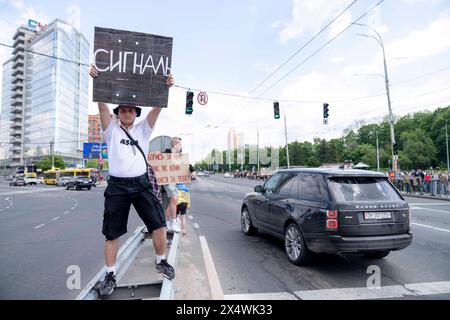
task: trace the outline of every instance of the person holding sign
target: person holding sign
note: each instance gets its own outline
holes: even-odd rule
[[[164,189],[167,195],[168,200],[168,204],[166,208],[166,223],[168,232],[175,232],[179,233],[182,231],[178,225],[177,220],[178,191],[175,183],[167,184],[163,186]],[[182,153],[182,149],[181,138],[177,137],[171,137],[171,149],[166,149],[164,153]],[[195,174],[195,170],[191,164],[189,164],[189,170],[191,174]]]
[[[102,234],[106,237],[105,248],[106,274],[100,289],[100,294],[105,295],[111,294],[116,286],[115,272],[115,266],[119,245],[119,237],[127,232],[127,223],[131,203],[151,234],[156,254],[156,270],[171,280],[175,277],[175,271],[165,258],[165,253],[167,241],[166,235],[164,210],[158,198],[151,190],[151,185],[147,173],[148,166],[146,159],[141,153],[148,154],[149,139],[161,111],[161,107],[153,107],[146,118],[138,122],[135,119],[141,115],[141,108],[135,106],[119,105],[112,112],[118,117],[118,121],[112,120],[108,105],[102,102],[98,102],[101,126],[108,147],[109,157],[109,178],[108,185],[104,193],[105,199]],[[98,76],[98,69],[92,64],[89,74],[94,78]],[[166,83],[169,88],[174,85],[173,77],[169,73]]]

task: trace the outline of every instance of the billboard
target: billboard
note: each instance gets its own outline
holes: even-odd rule
[[[87,143],[83,143],[83,158],[86,159],[106,159],[108,158],[107,149],[107,145],[106,143],[94,142],[91,142]]]

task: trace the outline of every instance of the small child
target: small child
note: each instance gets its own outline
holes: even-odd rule
[[[178,202],[177,207],[177,216],[180,215],[182,236],[183,235],[187,235],[186,222],[186,217],[187,209],[190,208],[190,197],[189,190],[186,186],[186,185],[182,183],[178,183],[177,185],[176,183],[177,193]]]

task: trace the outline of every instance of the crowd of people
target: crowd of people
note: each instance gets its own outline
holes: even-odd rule
[[[399,191],[405,192],[409,194],[429,194],[432,196],[448,196],[450,191],[449,178],[449,172],[439,172],[434,170],[424,171],[420,170],[414,170],[407,172],[397,171],[399,172],[389,171],[388,174],[389,178]]]

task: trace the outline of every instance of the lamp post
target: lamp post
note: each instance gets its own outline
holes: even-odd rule
[[[378,131],[376,131],[376,145],[377,151],[376,149],[377,157],[377,171],[380,172],[380,168],[379,155],[379,144],[378,135]]]
[[[363,26],[367,27],[373,31],[378,36],[376,37],[371,35],[363,34],[357,34],[357,35],[366,37],[371,38],[377,41],[377,43],[381,45],[383,55],[384,75],[385,84],[389,113],[390,132],[391,138],[391,142],[392,164],[392,170],[397,171],[398,166],[397,159],[397,155],[394,155],[394,144],[396,143],[395,139],[394,126],[394,121],[392,112],[390,95],[389,86],[387,67],[385,53],[384,44],[382,39],[379,33],[373,28],[365,24],[355,23],[355,25]]]
[[[448,119],[446,119],[446,142],[447,158],[447,173],[450,173],[450,167],[449,158],[449,154],[448,137]]]

